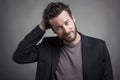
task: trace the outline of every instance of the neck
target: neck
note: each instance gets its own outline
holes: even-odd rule
[[[77,44],[81,39],[81,37],[79,33],[77,33],[76,39],[74,41],[70,42],[65,42],[64,40],[64,43],[70,46],[73,46]]]

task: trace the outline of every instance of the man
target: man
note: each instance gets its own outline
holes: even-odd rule
[[[18,63],[22,64],[27,63],[38,62],[37,67],[36,80],[113,80],[113,75],[111,63],[110,58],[105,42],[102,40],[86,36],[78,32],[75,24],[75,20],[68,5],[65,4],[61,2],[52,2],[48,4],[43,13],[43,19],[40,24],[35,27],[20,43],[13,55],[13,60]],[[45,32],[50,29],[54,30],[52,31],[58,36],[53,37],[49,37],[43,38],[42,42],[37,45],[37,42],[41,39]]]

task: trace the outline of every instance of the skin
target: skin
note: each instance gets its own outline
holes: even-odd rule
[[[71,17],[68,13],[67,11],[62,11],[58,16],[54,18],[49,20],[50,23],[52,27],[53,32],[64,41],[64,43],[71,46],[75,45],[80,41],[81,37],[79,33],[78,34],[77,29],[75,24],[75,20],[73,16]],[[40,26],[41,29],[45,31],[50,28],[45,27],[44,21],[41,21]]]

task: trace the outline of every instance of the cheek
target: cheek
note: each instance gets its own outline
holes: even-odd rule
[[[75,30],[75,26],[73,25],[71,25],[69,29],[70,31],[74,31]]]
[[[74,30],[75,28],[75,26],[73,22],[70,24],[70,29]]]

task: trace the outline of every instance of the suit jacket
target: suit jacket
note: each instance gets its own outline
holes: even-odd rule
[[[63,41],[59,38],[57,36],[55,37],[47,37],[43,39],[41,43],[37,44],[41,39],[43,36],[45,32],[43,31],[37,26],[20,42],[18,46],[13,55],[13,60],[17,63],[22,64],[36,62],[36,61],[38,62],[37,65],[36,80],[53,80],[54,76],[55,76],[55,72],[58,65],[60,55],[60,51],[63,44]],[[82,52],[83,74],[83,80],[113,80],[113,75],[111,63],[110,57],[108,51],[108,50],[104,41],[99,39],[86,36],[80,33],[81,37],[82,48]]]

